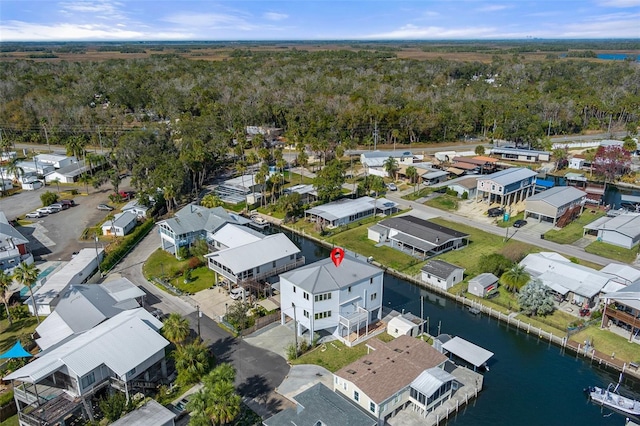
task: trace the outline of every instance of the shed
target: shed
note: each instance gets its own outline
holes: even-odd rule
[[[442,349],[451,354],[452,354],[474,366],[474,371],[479,367],[485,366],[486,362],[495,354],[462,338],[457,336],[442,344]]]
[[[480,297],[486,297],[490,293],[496,290],[498,286],[498,277],[491,273],[482,273],[469,281],[468,286],[468,292],[473,295]]]
[[[387,333],[394,337],[398,337],[402,335],[414,336],[418,336],[419,332],[419,328],[418,325],[401,315],[398,315],[390,320],[387,325]]]
[[[149,425],[160,426],[171,426],[175,425],[174,420],[176,416],[173,412],[157,402],[156,400],[151,399],[139,408],[125,415],[110,425],[115,426],[145,426]]]
[[[115,215],[113,220],[108,220],[103,223],[102,227],[102,231],[103,235],[124,236],[128,234],[135,226],[137,222],[137,215],[130,211],[126,211]]]
[[[431,260],[421,268],[422,280],[437,287],[447,290],[456,284],[462,281],[464,272],[464,268],[439,260]]]

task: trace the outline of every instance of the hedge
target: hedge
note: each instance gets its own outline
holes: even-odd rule
[[[121,243],[112,251],[107,254],[100,265],[100,270],[105,273],[112,269],[132,248],[136,246],[139,241],[152,229],[155,224],[154,219],[149,219],[141,225],[135,228],[131,234],[125,237]]]

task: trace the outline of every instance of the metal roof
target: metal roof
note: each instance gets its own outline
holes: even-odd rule
[[[442,369],[433,367],[424,371],[411,383],[411,387],[415,389],[427,397],[429,397],[435,393],[442,385],[450,381],[457,380],[454,376]]]
[[[504,170],[477,178],[479,180],[485,180],[494,182],[497,184],[505,186],[524,180],[537,175],[537,173],[529,169],[525,168],[509,168]]]
[[[448,176],[449,173],[447,171],[443,171],[440,170],[436,171],[428,172],[420,176],[424,179],[432,179],[444,176]]]
[[[214,259],[227,267],[236,274],[262,265],[269,264],[274,261],[300,253],[300,249],[283,233],[277,233],[266,237],[260,240],[255,241],[239,246],[229,248],[208,254],[205,257]]]
[[[388,228],[396,230],[406,235],[416,238],[425,242],[430,246],[438,246],[446,243],[448,240],[467,237],[469,235],[410,215],[405,216],[395,217],[383,220],[378,224]],[[398,240],[398,234],[392,237]]]
[[[317,383],[294,397],[298,407],[284,410],[261,422],[266,426],[291,426],[295,425],[306,426],[313,426],[320,424],[327,426],[374,426],[378,424],[377,420],[372,417],[340,394],[331,390],[321,383]]]
[[[142,406],[131,412],[130,412],[111,424],[111,426],[143,426],[173,424],[172,420],[177,416],[173,412],[156,401],[151,399]]]
[[[442,345],[442,348],[477,367],[481,366],[495,354],[466,340],[456,336]]]
[[[215,233],[212,237],[212,239],[222,244],[226,247],[236,247],[264,239],[265,235],[246,227],[233,224],[226,224]]]
[[[524,155],[531,156],[550,155],[551,153],[547,151],[533,150],[524,149],[516,148],[493,148],[490,150],[490,154],[509,154]]]
[[[386,201],[377,200],[369,196],[365,196],[355,199],[343,199],[315,207],[310,209],[305,212],[307,214],[312,214],[320,217],[326,220],[331,221],[347,217],[371,210],[375,208],[374,204],[380,207],[382,207]],[[394,206],[397,204],[393,202]]]
[[[531,196],[526,199],[526,201],[542,201],[554,207],[558,208],[582,198],[586,198],[587,193],[571,186],[556,186]]]
[[[312,294],[316,294],[325,292],[338,290],[378,275],[383,275],[382,270],[368,263],[363,262],[345,254],[344,259],[338,267],[334,265],[332,259],[328,257],[320,260],[311,264],[300,267],[294,270],[280,275],[281,280],[283,278],[289,281],[296,286]]]
[[[158,222],[158,224],[163,224],[171,229],[177,235],[187,234],[199,231],[215,232],[226,223],[232,223],[244,225],[250,222],[250,220],[227,212],[223,207],[217,207],[211,209],[192,204],[189,204],[177,212],[174,217]]]
[[[91,167],[85,165],[85,160],[81,160],[74,163],[66,166],[55,170],[52,174],[58,174],[65,177],[74,177],[91,170]]]
[[[597,229],[602,231],[617,232],[628,237],[634,238],[640,235],[640,214],[630,213],[625,213],[611,218],[607,221],[600,224]]]
[[[421,270],[436,276],[436,277],[445,279],[449,277],[452,273],[459,269],[464,271],[464,269],[456,265],[448,263],[444,261],[440,260],[431,260],[424,265]]]
[[[82,377],[103,364],[119,377],[123,377],[134,368],[140,365],[151,356],[168,346],[169,342],[161,336],[158,330],[162,327],[162,323],[143,308],[125,311],[68,341],[48,351],[41,352],[35,360],[5,377],[4,380],[18,380],[32,383],[36,383],[49,376],[62,367],[66,367],[70,372],[78,377]]]
[[[600,269],[600,272],[610,274],[620,278],[626,282],[631,283],[640,280],[640,270],[633,267],[629,265],[613,263],[611,263]]]
[[[6,217],[4,213],[0,211],[0,241],[4,242],[9,238],[17,241],[13,242],[20,244],[25,244],[29,242],[27,238],[26,238],[10,224]]]
[[[483,273],[471,279],[469,282],[470,283],[472,282],[477,283],[486,289],[487,287],[492,285],[496,283],[498,281],[498,277],[491,273]]]

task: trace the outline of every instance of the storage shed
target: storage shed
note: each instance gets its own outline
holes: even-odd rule
[[[468,292],[473,295],[480,297],[486,297],[490,293],[496,290],[498,286],[498,277],[490,273],[483,273],[469,280],[468,287]]]

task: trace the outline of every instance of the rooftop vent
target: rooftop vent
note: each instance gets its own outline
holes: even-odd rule
[[[356,371],[351,369],[346,371],[348,372],[346,373],[353,374],[351,375],[356,374]]]
[[[363,362],[367,365],[372,365],[372,362],[369,360],[364,360]]]

